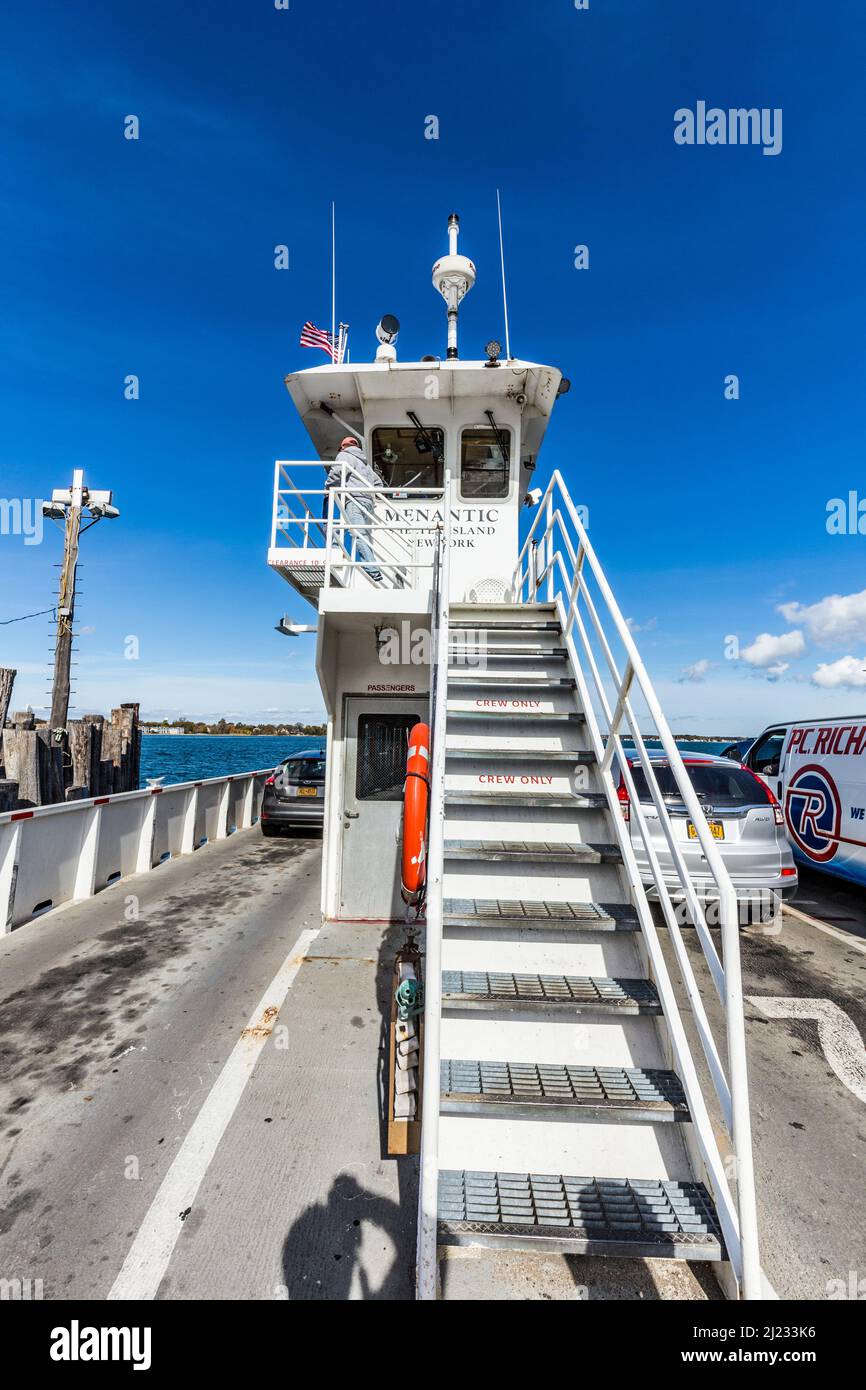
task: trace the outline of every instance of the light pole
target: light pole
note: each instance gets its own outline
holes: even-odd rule
[[[112,505],[112,491],[89,490],[85,485],[83,469],[73,471],[72,486],[67,489],[54,489],[50,502],[43,503],[43,514],[51,519],[64,521],[64,552],[58,593],[57,622],[52,699],[49,727],[52,740],[60,743],[66,730],[70,693],[71,661],[78,553],[80,535],[103,518],[114,519],[120,515],[118,509]],[[82,526],[82,517],[86,515],[86,524]]]

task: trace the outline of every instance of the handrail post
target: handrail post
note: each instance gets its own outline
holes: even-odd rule
[[[737,900],[735,891],[730,883],[720,893],[719,905],[725,987],[725,999],[735,1172],[740,1228],[743,1297],[748,1300],[761,1300],[762,1294],[757,1222],[757,1211],[749,1097]]]
[[[276,548],[276,540],[278,525],[279,485],[282,468],[281,462],[277,461],[275,465],[274,494],[272,517],[271,548]]]
[[[605,772],[611,764],[615,752],[616,740],[622,721],[634,675],[634,669],[629,659],[624,672],[616,706],[611,719],[608,734],[608,740],[602,760],[601,771]]]
[[[445,469],[439,593],[433,597],[438,609],[435,661],[435,697],[431,735],[430,799],[426,904],[423,1040],[424,1094],[422,1098],[422,1115],[416,1279],[417,1297],[422,1300],[436,1300],[438,1179],[439,1095],[444,847],[444,790],[446,747],[446,713],[449,648],[449,593],[451,522],[451,472]]]
[[[553,566],[554,544],[554,539],[553,535],[554,523],[553,494],[549,491],[547,499],[547,521],[545,539],[545,565],[547,573],[547,591],[546,596],[548,603],[553,601],[555,591]]]
[[[331,563],[334,523],[334,488],[332,487],[326,492],[327,502],[327,516],[324,585],[325,590],[330,589],[332,567]]]

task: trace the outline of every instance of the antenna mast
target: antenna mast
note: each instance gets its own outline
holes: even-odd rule
[[[449,217],[448,227],[449,239],[449,253],[433,265],[433,284],[446,301],[448,320],[448,335],[447,358],[453,360],[458,358],[458,306],[463,297],[474,286],[476,278],[476,268],[471,260],[457,253],[457,243],[459,232],[459,216],[453,212]]]
[[[332,244],[332,273],[331,277],[332,301],[332,311],[331,342],[335,352],[337,347],[336,338],[336,301],[335,278],[335,203],[332,199],[332,213],[331,222]]]
[[[511,360],[508,311],[506,288],[506,278],[504,254],[504,247],[502,221],[500,193],[497,188],[497,201],[501,266],[505,335],[506,347],[506,360]]]

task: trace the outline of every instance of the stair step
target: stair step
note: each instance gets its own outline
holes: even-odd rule
[[[515,974],[510,972],[444,971],[442,976],[443,1008],[476,1010],[537,1009],[582,1013],[586,1012],[621,1015],[659,1015],[662,1011],[655,987],[648,979],[553,975]]]
[[[607,810],[607,800],[604,793],[580,793],[572,795],[505,793],[499,791],[448,789],[445,793],[445,805],[480,804],[492,807],[533,807],[580,810]]]
[[[441,1113],[452,1115],[505,1115],[533,1119],[600,1118],[630,1122],[689,1121],[690,1115],[681,1083],[675,1072],[655,1069],[581,1066],[558,1064],[441,1059],[440,1068]]]
[[[529,648],[521,644],[509,645],[484,643],[480,644],[459,643],[449,645],[449,652],[452,657],[455,653],[477,655],[483,655],[486,660],[533,661],[539,663],[565,660],[568,654],[567,648],[555,646],[548,648]],[[465,666],[472,663],[464,661],[461,665]]]
[[[596,763],[595,753],[590,750],[582,750],[507,748],[499,747],[453,748],[448,746],[448,737],[446,729],[446,760],[472,760],[476,762],[479,758],[516,761],[559,761],[577,765],[591,766]]]
[[[444,842],[444,856],[446,860],[468,860],[496,862],[549,863],[557,862],[585,864],[622,863],[622,852],[616,844],[508,841],[460,839]]]
[[[576,680],[572,677],[551,677],[544,675],[534,678],[509,679],[506,683],[508,692],[521,691],[535,691],[552,689],[558,691],[576,688]],[[448,679],[448,689],[461,686],[479,686],[497,688],[502,687],[502,676],[498,673],[485,673],[482,669],[468,675],[464,667],[449,668]]]
[[[484,613],[500,613],[507,618],[522,614],[532,617],[539,616],[544,613],[556,613],[556,604],[552,601],[538,601],[530,603],[495,602],[485,603],[455,602],[450,605],[450,612],[463,614]]]
[[[561,632],[560,623],[556,620],[547,620],[530,617],[521,622],[504,620],[500,622],[460,620],[449,622],[449,630],[506,633],[537,632]]]
[[[576,724],[585,723],[585,714],[576,711],[562,712],[550,712],[533,710],[506,708],[492,704],[486,707],[472,710],[456,709],[450,701],[447,706],[447,718],[449,722],[453,720],[487,720],[493,717],[496,721],[525,722],[542,722]]]
[[[443,900],[443,924],[446,930],[450,927],[491,927],[511,929],[578,929],[590,931],[639,931],[639,920],[633,907],[627,904],[585,902],[542,902],[490,899],[463,899],[450,897]]]
[[[485,1172],[447,1169],[439,1174],[439,1241],[443,1244],[467,1244],[539,1252],[645,1258],[681,1258],[719,1261],[727,1257],[712,1200],[702,1183],[649,1180],[609,1179],[552,1174]]]

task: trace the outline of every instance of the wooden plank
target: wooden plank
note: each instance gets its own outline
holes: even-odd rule
[[[3,729],[3,760],[7,777],[18,784],[18,804],[21,809],[28,809],[41,804],[39,800],[38,758],[37,739],[35,731],[18,727]]]
[[[64,794],[66,745],[65,740],[59,744],[52,736],[51,730],[45,727],[39,727],[35,732],[37,747],[37,773],[40,805],[55,804],[64,801]]]
[[[417,978],[421,979],[420,954],[415,950],[404,950],[397,955],[392,979],[388,1074],[387,1152],[391,1156],[404,1156],[421,1152],[421,1122],[423,1095],[423,1015],[419,1015],[415,1020],[419,1044],[419,1059],[416,1098],[416,1115],[414,1120],[396,1120],[394,1116],[396,1060],[397,1056],[396,1027],[397,1021],[396,992],[400,982],[399,967],[402,962],[409,961],[413,964]]]

